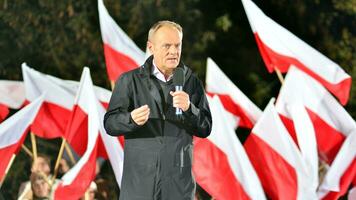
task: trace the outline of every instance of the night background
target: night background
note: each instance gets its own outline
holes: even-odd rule
[[[211,57],[224,72],[246,96],[248,96],[262,111],[271,97],[276,97],[281,85],[276,74],[269,74],[260,55],[254,37],[241,1],[229,0],[214,1],[210,0],[146,0],[142,1],[132,0],[104,0],[105,5],[111,15],[117,23],[144,52],[145,50],[148,30],[157,21],[166,19],[174,21],[182,25],[184,34],[183,39],[182,59],[185,64],[191,67],[204,83],[207,57]],[[97,0],[63,0],[59,1],[39,0],[0,0],[0,80],[22,80],[21,63],[25,62],[31,67],[41,72],[64,79],[79,81],[84,65],[90,68],[94,84],[110,89],[110,84],[107,76],[100,30],[97,4]],[[265,14],[338,64],[353,78],[352,88],[349,101],[345,108],[352,117],[356,118],[356,0],[271,0],[254,1]],[[30,172],[31,159],[24,153],[20,151],[1,189],[5,197],[15,200],[20,183],[28,179]],[[52,168],[60,146],[61,139],[49,140],[42,140],[38,138],[38,151],[52,156]],[[105,162],[102,169],[102,175],[115,187],[115,179],[109,163]],[[237,134],[242,141],[248,135],[248,131],[237,129]],[[31,146],[29,136],[24,144]],[[112,198],[115,198],[115,190],[112,190]]]

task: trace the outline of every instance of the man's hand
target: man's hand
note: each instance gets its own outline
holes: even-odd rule
[[[182,109],[184,112],[188,110],[190,106],[190,104],[189,95],[183,91],[179,91],[173,92],[171,91],[170,93],[173,97],[173,107],[176,107]]]
[[[143,105],[145,106],[142,106],[133,110],[131,113],[131,117],[136,124],[142,126],[140,125],[144,125],[148,120],[150,112],[148,105]]]

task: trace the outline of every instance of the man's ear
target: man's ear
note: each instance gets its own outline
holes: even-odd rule
[[[150,54],[153,54],[153,43],[149,41],[147,41],[147,49],[148,49]]]

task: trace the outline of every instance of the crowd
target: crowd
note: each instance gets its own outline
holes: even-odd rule
[[[61,181],[60,179],[71,167],[67,160],[63,158],[60,161],[58,173],[58,177],[54,177],[51,171],[51,162],[50,158],[46,155],[39,155],[34,160],[31,167],[29,178],[29,180],[22,183],[21,184],[18,190],[18,200],[40,200],[53,199],[55,190],[58,185]],[[89,187],[86,192],[81,199],[86,200],[103,200],[110,199],[108,182],[100,174],[100,165],[98,160],[96,168],[96,177],[94,181],[92,181]]]

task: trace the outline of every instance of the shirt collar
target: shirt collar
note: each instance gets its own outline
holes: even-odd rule
[[[159,70],[154,61],[154,59],[152,62],[153,66],[152,73],[156,78],[164,82],[168,82],[169,81],[173,78],[173,74],[172,74],[166,79],[163,73]]]

